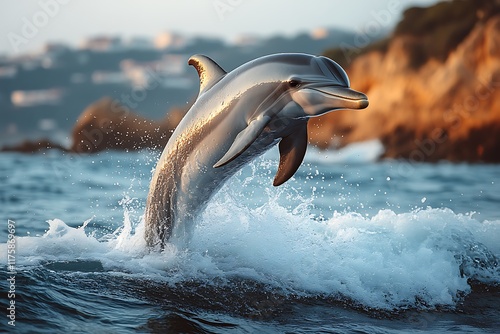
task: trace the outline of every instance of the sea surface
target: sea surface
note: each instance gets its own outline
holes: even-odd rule
[[[296,176],[281,187],[272,187],[272,181],[277,167],[278,153],[275,148],[241,170],[214,197],[199,218],[187,249],[169,243],[162,253],[149,252],[143,239],[143,213],[151,175],[160,151],[106,152],[95,155],[74,155],[53,151],[32,155],[9,153],[0,155],[0,255],[2,271],[0,332],[45,333],[406,333],[500,333],[500,165],[486,164],[419,163],[393,160],[377,161],[382,149],[377,141],[350,146],[338,152],[309,150]]]

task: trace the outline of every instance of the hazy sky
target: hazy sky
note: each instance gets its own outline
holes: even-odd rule
[[[141,36],[152,37],[163,31],[175,31],[193,36],[197,34],[222,37],[230,40],[241,34],[269,35],[274,34],[294,34],[301,31],[308,31],[317,27],[337,27],[361,31],[383,27],[391,27],[400,19],[402,10],[411,5],[425,6],[437,2],[437,0],[360,0],[356,1],[324,0],[293,1],[285,0],[121,0],[0,0],[2,10],[0,14],[0,53],[12,54],[33,51],[39,48],[48,41],[64,42],[76,45],[85,37],[99,35]]]

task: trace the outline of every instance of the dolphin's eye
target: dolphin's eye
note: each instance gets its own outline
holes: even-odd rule
[[[292,88],[296,88],[300,86],[301,82],[295,79],[293,79],[289,81],[289,86]]]

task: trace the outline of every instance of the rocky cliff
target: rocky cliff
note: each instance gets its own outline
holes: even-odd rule
[[[72,130],[72,144],[71,151],[81,153],[92,153],[108,149],[117,149],[132,150],[146,148],[162,149],[166,144],[171,134],[184,115],[184,111],[177,108],[173,109],[161,120],[156,121],[143,118],[115,100],[105,97],[88,106],[83,112],[78,119]]]
[[[310,121],[310,141],[321,147],[338,147],[354,142],[379,138],[386,148],[385,157],[409,159],[413,161],[436,161],[440,160],[500,162],[500,0],[457,0],[449,2],[443,2],[428,8],[411,8],[405,11],[403,19],[389,38],[363,49],[331,49],[325,54],[344,65],[349,75],[353,88],[367,93],[371,102],[368,109],[360,111],[338,111]]]

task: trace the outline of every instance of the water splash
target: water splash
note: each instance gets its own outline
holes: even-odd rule
[[[251,208],[242,205],[237,194],[224,192],[217,195],[200,218],[188,249],[181,250],[169,244],[162,253],[149,253],[143,238],[144,221],[131,221],[127,206],[132,200],[124,198],[124,224],[117,231],[99,238],[85,231],[88,222],[77,228],[68,227],[63,221],[55,219],[48,222],[49,228],[44,235],[36,237],[17,237],[19,267],[47,266],[53,270],[102,270],[94,263],[100,263],[103,272],[126,275],[173,284],[184,284],[192,281],[221,282],[236,280],[250,280],[266,286],[270,289],[305,297],[318,296],[345,298],[365,307],[383,309],[421,307],[454,306],[461,296],[470,292],[470,280],[496,285],[500,282],[498,259],[499,248],[494,237],[500,226],[500,221],[479,222],[470,215],[456,214],[448,209],[425,209],[398,214],[390,210],[383,210],[370,218],[353,212],[344,213],[334,212],[329,219],[317,220],[306,203],[289,210],[278,203],[277,196],[271,197],[262,205]],[[6,245],[2,244],[1,253],[6,252]]]

